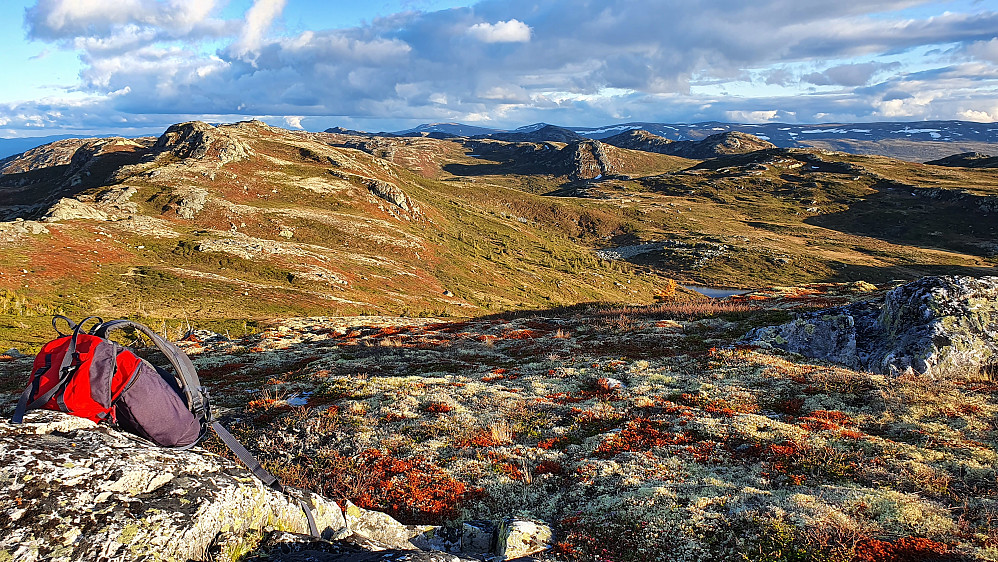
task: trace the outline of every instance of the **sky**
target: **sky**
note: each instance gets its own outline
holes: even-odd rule
[[[317,131],[336,126],[372,131],[392,131],[432,122],[457,122],[505,129],[542,121],[567,126],[597,126],[634,121],[690,123],[703,121],[815,123],[954,119],[983,122],[998,122],[998,0],[463,0],[3,0],[0,4],[0,35],[4,56],[4,79],[0,81],[0,137],[158,133],[173,123],[195,119],[218,123],[259,118],[273,125]]]

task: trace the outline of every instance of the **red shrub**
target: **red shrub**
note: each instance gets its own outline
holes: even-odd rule
[[[496,441],[490,432],[482,430],[476,432],[469,437],[463,437],[456,440],[455,445],[460,448],[477,447],[491,447],[504,444]]]
[[[547,450],[557,448],[562,448],[571,440],[567,437],[560,437],[558,438],[552,438],[540,441],[538,444],[539,448]]]
[[[525,329],[523,330],[504,330],[501,335],[501,339],[523,340],[524,339],[535,339],[542,335],[536,330]]]
[[[799,424],[799,426],[810,431],[832,430],[839,429],[841,425],[855,425],[855,421],[847,414],[840,411],[816,410],[804,416]]]
[[[536,468],[534,472],[537,474],[563,474],[563,468],[561,464],[557,462],[553,461],[542,461]]]
[[[611,458],[619,453],[649,451],[653,448],[668,445],[683,444],[691,442],[690,436],[686,432],[677,434],[661,431],[655,427],[656,423],[644,418],[638,418],[628,422],[624,429],[608,438],[599,445],[596,450],[596,455],[602,458]]]
[[[929,539],[912,537],[905,537],[893,542],[871,539],[866,539],[859,542],[856,547],[855,561],[860,562],[922,562],[941,561],[951,559],[949,555],[950,546]]]
[[[451,412],[454,408],[445,403],[439,402],[433,402],[424,407],[426,412],[439,414]]]
[[[354,500],[357,506],[383,510],[403,522],[439,522],[457,517],[462,502],[474,494],[465,484],[452,478],[442,469],[423,458],[397,459],[373,449],[361,453],[359,467],[372,477],[373,485]]]

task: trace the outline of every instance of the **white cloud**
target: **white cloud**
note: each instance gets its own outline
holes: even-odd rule
[[[779,110],[758,110],[754,111],[727,111],[725,114],[727,119],[735,122],[754,123],[762,123],[776,119],[780,112]]]
[[[531,38],[532,30],[528,25],[516,19],[512,19],[507,21],[499,21],[495,24],[483,23],[478,23],[471,26],[468,30],[469,34],[479,40],[488,43],[513,42],[529,42]]]
[[[998,121],[998,106],[996,106],[992,112],[980,110],[966,110],[959,112],[959,116],[964,120],[977,122],[992,123]]]
[[[297,129],[304,129],[301,123],[305,116],[284,116],[283,119],[287,126]]]
[[[930,118],[995,115],[994,92],[998,87],[998,12],[977,2],[962,12],[915,19],[902,10],[913,0],[843,0],[839,2],[792,2],[777,0],[606,0],[599,2],[564,0],[484,0],[468,8],[395,14],[355,28],[286,32],[279,22],[287,0],[256,0],[245,14],[223,20],[219,2],[211,0],[40,0],[24,14],[29,36],[78,53],[84,66],[74,93],[87,98],[86,108],[51,98],[0,108],[9,126],[81,127],[125,121],[180,120],[199,115],[276,115],[316,123],[319,115],[352,126],[365,120],[488,121],[500,126],[542,121],[581,126],[623,120],[696,121],[722,119],[757,121],[869,120],[895,116]],[[62,120],[45,117],[61,110]]]
[[[967,47],[967,51],[970,55],[980,59],[994,63],[998,63],[998,37],[987,41],[976,42]]]
[[[280,15],[284,8],[287,0],[256,0],[253,5],[247,12],[245,18],[245,23],[238,39],[233,46],[234,52],[238,55],[244,55],[258,49],[263,42],[266,33],[276,18]]]

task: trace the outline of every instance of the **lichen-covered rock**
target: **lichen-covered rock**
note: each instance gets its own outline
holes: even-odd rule
[[[926,277],[891,290],[883,298],[799,315],[791,323],[754,329],[744,339],[754,344],[782,349],[811,357],[840,363],[855,369],[862,369],[884,374],[896,374],[908,371],[933,376],[993,376],[998,374],[998,277],[943,277]]]
[[[400,523],[387,514],[360,508],[347,500],[344,512],[347,528],[387,547],[398,549],[416,549],[416,547],[409,541],[424,530],[415,526],[407,526]]]
[[[56,204],[52,206],[46,214],[43,220],[46,222],[56,222],[68,220],[84,219],[100,221],[105,221],[110,220],[109,215],[95,205],[78,200],[74,198],[61,198]]]
[[[0,560],[107,561],[195,561],[212,559],[221,537],[236,537],[223,545],[226,549],[248,550],[245,543],[259,537],[265,527],[296,532],[308,532],[307,520],[298,502],[267,488],[249,472],[225,459],[198,451],[181,451],[157,447],[104,425],[96,425],[88,420],[50,411],[32,411],[21,426],[0,422]],[[301,492],[312,507],[319,529],[329,536],[345,526],[338,505],[313,494]]]
[[[528,520],[511,519],[502,521],[498,528],[495,552],[500,560],[511,560],[543,551],[552,546],[554,537],[552,529],[547,525],[541,522]]]
[[[174,124],[157,140],[155,148],[162,151],[168,151],[180,158],[192,158],[198,160],[216,160],[220,165],[249,158],[253,153],[249,146],[228,133],[224,128],[217,128],[199,121]]]

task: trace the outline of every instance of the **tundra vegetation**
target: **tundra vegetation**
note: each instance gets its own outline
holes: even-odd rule
[[[566,165],[567,144],[424,138],[369,139],[338,134],[289,132],[250,122],[215,129],[198,123],[178,125],[158,140],[95,142],[90,156],[28,171],[5,171],[0,187],[13,194],[0,235],[0,349],[30,353],[50,338],[51,313],[137,318],[182,342],[237,436],[283,481],[391,514],[405,523],[443,523],[517,514],[553,524],[558,544],[542,556],[557,561],[698,560],[941,560],[998,558],[996,459],[997,385],[979,372],[939,379],[914,375],[882,376],[738,342],[752,328],[786,322],[796,313],[876,297],[902,280],[935,273],[993,274],[998,252],[994,170],[917,165],[881,157],[771,148],[701,161],[613,147],[571,153],[573,163],[599,153],[599,176]],[[23,385],[30,360],[13,351],[0,355],[0,397],[9,411]],[[681,288],[681,283],[767,289],[721,300],[706,299]],[[224,446],[209,442],[207,450],[226,455]]]

